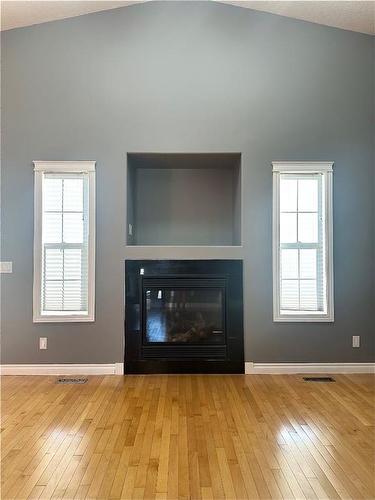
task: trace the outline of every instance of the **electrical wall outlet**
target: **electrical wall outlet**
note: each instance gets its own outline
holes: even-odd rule
[[[352,347],[355,348],[359,348],[360,346],[360,336],[353,336],[352,339]]]
[[[40,337],[39,340],[39,349],[42,350],[46,350],[47,348],[47,338],[45,337]]]

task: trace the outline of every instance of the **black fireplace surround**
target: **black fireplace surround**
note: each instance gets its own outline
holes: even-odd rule
[[[131,374],[152,373],[244,373],[243,301],[242,268],[242,260],[125,260],[125,271],[126,294],[125,301],[125,373]]]

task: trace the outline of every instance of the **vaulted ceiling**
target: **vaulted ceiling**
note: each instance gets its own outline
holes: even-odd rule
[[[375,34],[375,0],[363,1],[359,0],[347,1],[317,1],[313,0],[303,1],[296,0],[289,1],[238,0],[240,1],[224,1],[228,3],[242,7],[273,13],[284,16],[369,34]],[[124,1],[120,0],[87,0],[83,1],[75,0],[42,0],[1,0],[1,29],[4,30],[41,23],[49,21],[77,16],[93,12],[112,9],[140,2],[145,0]]]

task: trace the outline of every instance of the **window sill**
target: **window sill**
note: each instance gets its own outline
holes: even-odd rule
[[[322,323],[323,322],[334,322],[334,315],[290,315],[284,314],[282,315],[274,315],[273,322],[305,322],[309,323],[318,322]]]
[[[77,315],[71,315],[67,316],[63,315],[45,315],[41,316],[33,316],[33,323],[73,323],[90,322],[94,322],[95,320],[94,315],[87,315],[83,316]]]

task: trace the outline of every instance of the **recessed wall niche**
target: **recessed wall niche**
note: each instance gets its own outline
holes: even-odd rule
[[[127,245],[171,245],[236,246],[241,245],[241,153],[196,153],[192,154],[150,153],[128,153],[127,158]]]

